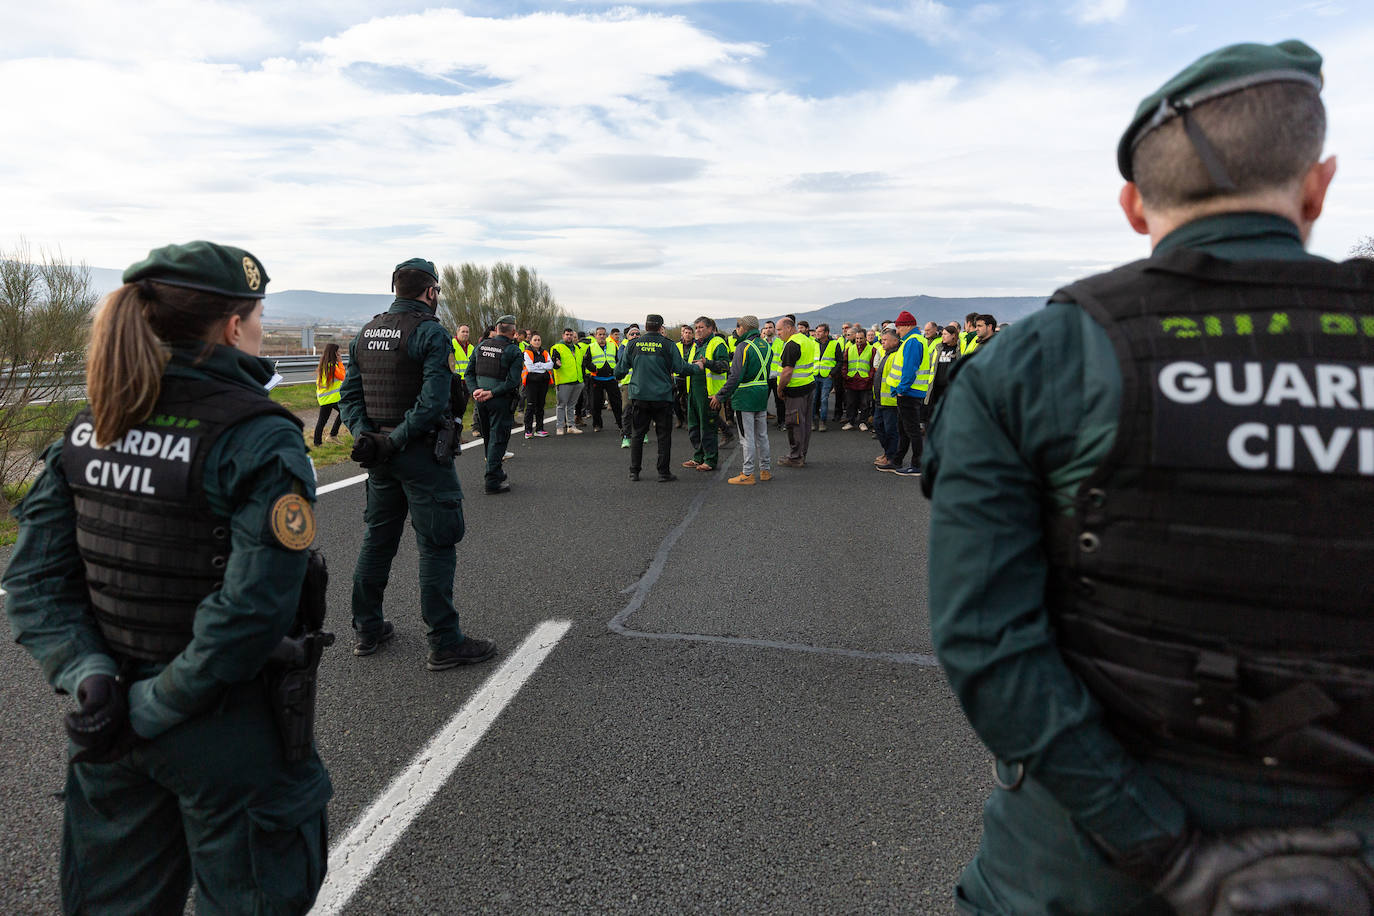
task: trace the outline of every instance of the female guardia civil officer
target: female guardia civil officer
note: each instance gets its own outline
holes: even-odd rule
[[[21,531],[3,581],[12,631],[58,691],[76,696],[79,707],[65,718],[72,754],[67,775],[61,861],[62,902],[65,912],[181,913],[194,875],[200,913],[305,913],[323,880],[327,852],[325,806],[332,792],[329,777],[312,747],[296,762],[287,762],[260,672],[292,624],[314,530],[314,477],[297,419],[269,399],[264,388],[273,368],[260,357],[262,300],[268,277],[256,257],[240,249],[199,241],[157,249],[123,273],[124,284],[103,302],[92,325],[87,376],[90,403],[44,456],[42,473],[16,511]]]

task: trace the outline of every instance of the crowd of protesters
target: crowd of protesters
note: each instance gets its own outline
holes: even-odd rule
[[[974,352],[1000,329],[993,314],[970,313],[959,323],[921,322],[904,310],[895,319],[867,327],[858,322],[844,322],[835,334],[828,323],[811,324],[790,314],[771,321],[743,315],[728,332],[706,315],[689,324],[664,327],[660,316],[651,316],[643,330],[638,323],[581,334],[567,327],[551,347],[531,328],[515,332],[525,358],[517,413],[523,412],[524,439],[549,437],[544,414],[552,392],[555,436],[600,432],[612,423],[623,449],[631,449],[632,478],[638,479],[641,451],[660,405],[666,421],[688,432],[692,453],[679,467],[707,473],[718,468],[721,448],[740,442],[744,467],[729,483],[747,485],[771,479],[773,466],[805,468],[812,432],[827,432],[837,423],[840,431],[868,433],[882,450],[872,463],[877,470],[909,477],[918,477],[925,426],[946,388],[956,361]],[[638,347],[669,361],[664,390],[646,401],[634,386],[633,343],[646,332],[664,343]],[[316,443],[338,398],[339,356],[327,352],[321,360],[318,384],[321,406]],[[468,326],[461,326],[454,335],[455,378],[462,379],[475,348]],[[788,454],[773,459],[766,434],[770,423],[788,435]],[[662,463],[659,480],[677,479]]]

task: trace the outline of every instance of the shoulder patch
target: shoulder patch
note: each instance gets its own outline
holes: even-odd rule
[[[448,365],[450,372],[457,373],[457,363],[455,354],[450,350],[448,354]]]
[[[296,493],[288,493],[277,499],[273,504],[270,511],[270,527],[272,534],[280,545],[288,550],[297,551],[305,550],[314,542],[316,531],[316,523],[311,505],[304,497]]]

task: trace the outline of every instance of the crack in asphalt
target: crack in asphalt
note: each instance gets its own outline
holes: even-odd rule
[[[672,632],[655,632],[636,629],[629,625],[630,618],[641,609],[665,568],[672,549],[698,515],[711,491],[711,485],[702,488],[691,501],[682,519],[661,541],[647,569],[638,580],[623,590],[622,594],[632,594],[630,600],[608,623],[609,630],[623,637],[667,641],[705,643],[874,660],[924,667],[940,667],[934,655],[923,653],[878,651],[814,645],[754,637]],[[732,461],[722,459],[710,482],[714,486],[725,478]],[[730,450],[732,458],[737,447]]]

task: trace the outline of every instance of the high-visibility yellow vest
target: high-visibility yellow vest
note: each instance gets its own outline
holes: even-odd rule
[[[977,348],[980,342],[978,337],[976,331],[969,332],[968,331],[960,333],[960,354],[964,355]]]
[[[811,383],[814,377],[814,370],[816,355],[819,349],[814,340],[805,334],[799,332],[792,335],[786,343],[795,343],[799,345],[800,353],[797,364],[792,368],[793,372],[787,388],[798,388]]]
[[[818,356],[816,364],[816,373],[818,377],[829,377],[836,367],[839,347],[838,339],[830,338],[822,349],[820,341],[815,341],[818,351]]]
[[[973,338],[962,351],[960,355],[966,355],[975,351],[984,341],[975,334]]]
[[[615,364],[615,348],[609,344],[609,339],[607,346],[603,347],[593,340],[588,344],[594,366],[598,371],[598,375],[605,374],[599,370],[613,369]]]
[[[465,349],[456,338],[453,341],[453,345],[455,364],[454,372],[460,377],[465,377],[469,362],[475,349],[475,345],[469,344]]]
[[[894,388],[894,383],[890,381],[891,375],[885,370],[890,369],[891,362],[900,352],[900,348],[887,357],[888,363],[883,367],[884,371],[879,383],[879,405],[886,407],[895,407],[897,403]]]
[[[341,395],[341,388],[345,374],[342,364],[336,362],[329,378],[317,377],[316,391],[318,404],[323,405],[339,402]]]
[[[772,358],[770,368],[770,376],[776,377],[781,367],[780,362],[782,353],[785,343],[781,338],[775,335],[770,344],[772,354]]]
[[[704,349],[705,359],[712,360],[728,359],[731,349],[726,341],[719,336],[712,336],[707,342]],[[728,374],[728,366],[727,369],[719,372],[710,369],[706,369],[706,384],[708,397],[714,396],[724,387]],[[726,352],[723,357],[720,351],[723,347]]]
[[[582,382],[583,378],[581,347],[575,344],[571,346],[559,341],[551,350],[559,355],[560,363],[554,370],[554,385]]]
[[[933,371],[933,356],[937,340],[933,342],[921,336],[920,340],[922,344],[922,359],[914,381],[914,387],[923,391],[928,389]],[[905,340],[901,344],[890,359],[885,379],[886,383],[894,390],[899,386],[904,364]]]
[[[871,375],[872,365],[872,345],[866,343],[861,351],[854,343],[848,343],[846,347],[846,376],[852,378],[867,378]]]

